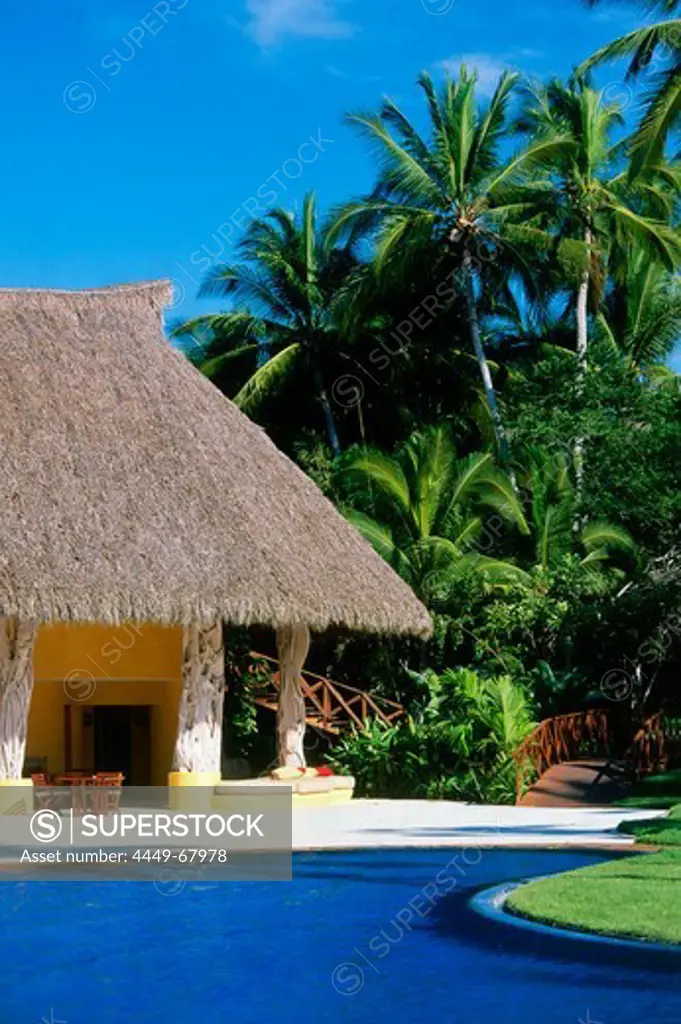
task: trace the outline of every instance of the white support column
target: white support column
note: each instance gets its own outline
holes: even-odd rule
[[[218,622],[207,628],[192,624],[184,629],[182,680],[182,692],[179,709],[177,735],[172,770],[182,773],[208,773],[219,776],[221,768],[222,723],[225,683],[222,623]]]
[[[38,626],[34,623],[19,622],[15,619],[0,619],[0,780],[17,780],[21,778],[25,755],[29,711],[33,687],[33,649]]]
[[[281,766],[292,767],[305,767],[304,741],[305,729],[305,708],[300,686],[301,672],[309,650],[310,640],[309,631],[306,625],[295,625],[277,629],[277,644],[280,669],[280,692],[277,719],[278,761]]]

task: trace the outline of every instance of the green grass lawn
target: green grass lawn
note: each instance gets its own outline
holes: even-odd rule
[[[636,836],[637,842],[670,848],[656,853],[621,859],[608,863],[578,870],[526,885],[511,894],[506,905],[511,912],[549,924],[602,934],[681,945],[681,803],[666,818],[623,823],[619,830]]]
[[[619,827],[619,831],[636,837],[636,842],[659,846],[675,846],[680,848],[677,854],[681,862],[681,804],[671,810],[667,818],[624,822]]]
[[[681,850],[667,850],[654,854],[644,854],[578,870],[526,885],[512,893],[506,905],[512,912],[549,924],[597,933],[674,944],[681,944]]]
[[[629,796],[617,802],[621,806],[645,809],[667,809],[681,802],[681,768],[643,779],[633,787]]]

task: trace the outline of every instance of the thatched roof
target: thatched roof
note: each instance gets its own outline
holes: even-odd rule
[[[371,632],[428,633],[429,616],[410,590],[341,516],[317,488],[266,436],[162,337],[161,311],[171,292],[166,281],[81,292],[0,290],[0,614],[38,620],[204,622],[220,617],[237,624],[265,623],[274,626],[302,622],[319,631],[333,625]]]

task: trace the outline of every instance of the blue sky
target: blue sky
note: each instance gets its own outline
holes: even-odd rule
[[[3,159],[0,168],[0,282],[6,286],[81,287],[168,275],[177,281],[177,316],[197,312],[196,288],[209,251],[225,257],[257,205],[294,206],[308,189],[316,189],[323,207],[367,188],[373,178],[371,160],[341,118],[347,110],[375,107],[386,93],[414,116],[420,107],[413,81],[421,67],[437,73],[447,62],[459,63],[462,57],[477,66],[483,88],[489,88],[505,65],[538,75],[563,74],[597,47],[636,24],[637,9],[624,5],[587,12],[579,0],[340,0],[86,0],[52,0],[37,7],[22,0],[3,0],[0,27]],[[627,88],[613,70],[611,90],[627,100]]]

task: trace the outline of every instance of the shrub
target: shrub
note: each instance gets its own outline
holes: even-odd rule
[[[336,771],[354,775],[357,780],[357,796],[458,799],[512,804],[515,798],[515,766],[511,755],[535,724],[525,692],[507,676],[483,679],[471,670],[459,669],[438,674],[429,671],[418,676],[422,691],[421,707],[404,723],[388,727],[377,721],[341,740],[331,753],[329,761]]]

